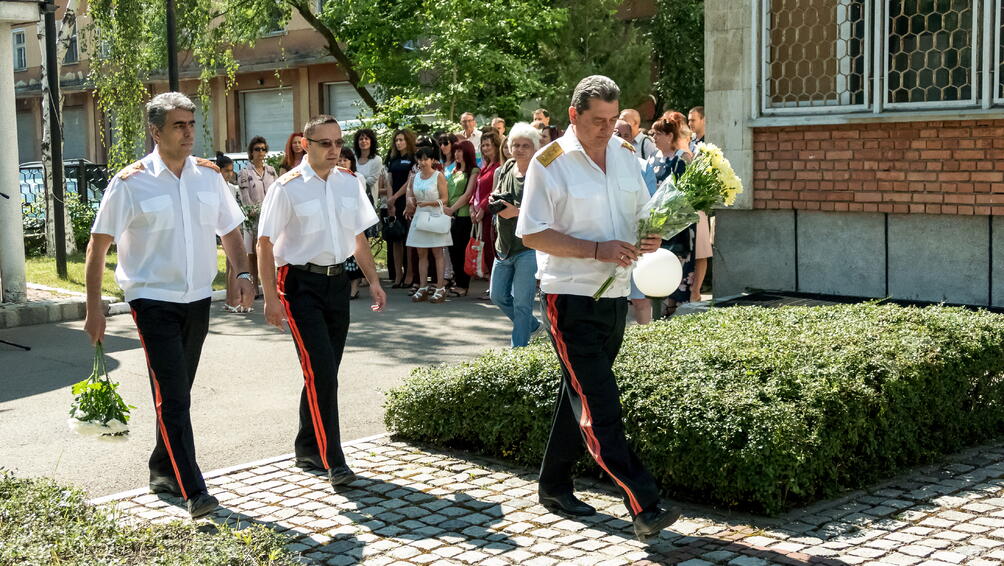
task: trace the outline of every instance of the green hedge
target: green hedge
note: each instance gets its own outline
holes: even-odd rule
[[[646,465],[671,496],[771,514],[868,483],[900,469],[1004,432],[1004,317],[987,312],[944,307],[914,308],[866,304],[847,306],[778,308],[736,307],[630,328],[614,368],[618,377],[627,431]],[[547,342],[518,350],[492,351],[468,363],[417,369],[405,384],[389,393],[385,421],[389,429],[405,439],[464,449],[534,467],[539,466],[560,374],[556,358]]]
[[[285,550],[286,538],[260,525],[250,526],[238,531],[222,525],[213,527],[185,521],[154,525],[128,526],[118,523],[110,512],[87,503],[82,492],[60,485],[49,479],[24,479],[0,470],[0,564],[31,566],[90,566],[102,564],[181,566],[293,566],[299,563],[295,555]]]

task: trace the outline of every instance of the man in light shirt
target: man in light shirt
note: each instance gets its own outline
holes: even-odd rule
[[[457,133],[458,138],[462,140],[468,140],[474,145],[477,164],[480,168],[482,162],[481,145],[482,132],[477,127],[477,123],[473,113],[466,112],[461,115],[460,120],[463,130]]]
[[[532,116],[532,120],[541,122],[545,126],[550,126],[550,114],[546,109],[542,108],[538,108],[533,112]]]
[[[300,426],[295,442],[296,465],[307,470],[325,471],[332,487],[350,483],[356,477],[347,464],[341,447],[337,393],[337,376],[349,326],[350,284],[345,268],[345,260],[352,255],[368,282],[374,311],[382,311],[387,297],[381,287],[365,230],[379,221],[366,195],[365,180],[350,170],[336,167],[344,143],[340,126],[332,116],[322,115],[308,121],[303,130],[302,143],[306,153],[302,162],[272,184],[262,205],[257,243],[259,268],[264,292],[266,322],[280,329],[287,322],[299,357],[304,381],[300,406]]]
[[[631,138],[629,140],[638,152],[641,159],[646,160],[656,153],[656,148],[653,140],[640,129],[641,117],[637,110],[633,109],[624,109],[620,115],[620,119],[626,121],[631,127]]]
[[[695,144],[704,142],[705,134],[705,110],[703,106],[696,106],[689,111],[688,116],[688,124],[693,134],[693,140]]]
[[[657,484],[627,443],[620,411],[619,393],[612,367],[623,338],[627,313],[628,275],[620,276],[598,301],[591,298],[618,265],[628,267],[639,255],[659,249],[659,235],[649,235],[636,247],[637,216],[649,198],[633,145],[612,135],[618,117],[619,89],[611,79],[596,75],[581,80],[575,89],[568,112],[571,125],[564,135],[537,153],[528,169],[516,232],[527,247],[537,249],[542,306],[549,334],[559,358],[563,377],[539,479],[539,500],[549,510],[579,516],[595,514],[595,509],[576,498],[571,475],[576,461],[587,451],[621,491],[632,518],[636,536],[643,541],[670,525],[680,516],[678,509],[661,507]]]
[[[150,133],[156,144],[153,152],[116,174],[105,191],[93,228],[86,258],[87,299],[85,329],[93,344],[103,339],[106,323],[100,293],[106,255],[111,243],[117,243],[118,259],[116,278],[132,310],[147,361],[157,416],[157,442],[149,461],[151,491],[185,498],[191,517],[203,516],[219,506],[216,498],[209,494],[197,463],[190,414],[191,390],[208,328],[212,283],[218,271],[216,236],[220,236],[227,257],[237,272],[240,306],[250,308],[255,294],[248,268],[248,258],[239,228],[245,219],[224,178],[213,162],[190,156],[195,138],[194,104],[181,93],[169,92],[155,96],[146,107]]]

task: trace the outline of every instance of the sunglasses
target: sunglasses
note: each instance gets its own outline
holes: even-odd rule
[[[268,151],[267,147],[262,147],[261,146],[253,148],[253,152],[266,152]]]
[[[311,143],[314,143],[325,149],[329,149],[333,147],[337,147],[340,148],[344,145],[344,141],[340,139],[333,141],[328,139],[320,140],[316,140],[309,138],[304,137]]]
[[[451,142],[447,141],[440,141],[439,144],[441,146],[449,146]]]

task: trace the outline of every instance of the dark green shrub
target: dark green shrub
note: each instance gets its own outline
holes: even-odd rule
[[[616,368],[628,434],[651,472],[671,495],[771,514],[885,477],[900,467],[921,462],[1004,432],[1004,316],[947,307],[914,308],[868,305],[830,307],[766,309],[752,307],[730,308],[629,329]],[[492,351],[469,363],[417,369],[405,385],[389,393],[385,420],[388,428],[403,438],[466,449],[536,467],[541,458],[559,378],[558,362],[546,343],[519,350]]]
[[[87,503],[82,492],[60,485],[49,479],[23,479],[3,471],[0,475],[0,564],[88,566],[99,564],[156,564],[166,566],[250,566],[255,565],[292,566],[298,563],[293,555],[285,550],[286,538],[260,525],[251,526],[239,531],[222,525],[210,529],[191,522],[178,522],[160,525],[127,526],[116,522],[111,513]]]

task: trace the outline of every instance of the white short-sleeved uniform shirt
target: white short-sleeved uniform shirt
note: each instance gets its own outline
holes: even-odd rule
[[[530,162],[524,183],[524,192],[515,234],[522,237],[549,229],[577,238],[597,242],[616,240],[637,243],[637,217],[649,198],[634,149],[629,143],[612,136],[606,148],[606,173],[588,157],[575,134],[574,125],[561,137],[538,151]],[[538,271],[542,291],[548,293],[592,296],[614,271],[616,265],[596,260],[553,256],[537,251]],[[624,274],[609,288],[604,297],[626,297],[630,291],[629,274]]]
[[[124,291],[126,302],[141,298],[181,303],[195,302],[212,296],[212,283],[218,272],[216,236],[227,234],[243,222],[244,216],[228,185],[214,164],[207,160],[189,157],[185,162],[180,179],[169,170],[155,148],[153,152],[116,174],[105,191],[91,231],[112,236],[117,245],[118,263],[115,274],[117,282]]]
[[[332,168],[326,180],[322,180],[305,160],[272,184],[263,203],[259,223],[259,237],[267,237],[272,242],[276,266],[288,264],[299,265],[310,263],[324,266],[342,263],[355,252],[355,237],[379,221],[366,195],[365,179],[346,169]]]

